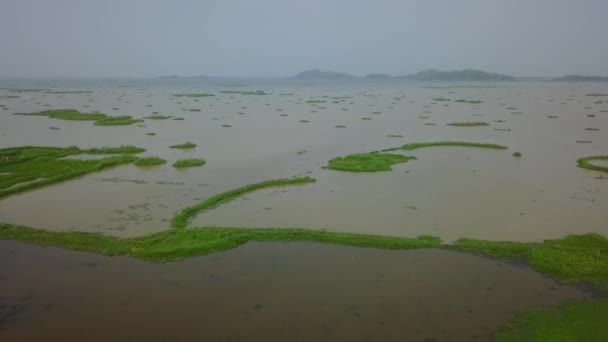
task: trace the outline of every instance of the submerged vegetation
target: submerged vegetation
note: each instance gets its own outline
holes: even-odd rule
[[[162,165],[166,163],[166,160],[158,157],[146,157],[142,158],[138,158],[134,163],[135,166],[141,167],[145,167]]]
[[[0,149],[0,198],[13,194],[78,177],[112,167],[131,163],[138,159],[131,153],[139,153],[145,150],[130,146],[126,146],[115,148],[107,148],[83,150],[76,147],[61,148],[57,147],[47,147],[28,146],[22,147]],[[107,158],[83,160],[66,158],[72,156],[84,154],[118,154]]]
[[[360,154],[354,154],[343,157],[336,158],[329,161],[327,168],[330,169],[342,171],[357,172],[368,172],[391,171],[392,169],[391,165],[403,163],[416,158],[397,154],[377,153],[362,153]]]
[[[173,163],[173,167],[178,168],[185,168],[201,166],[205,165],[205,160],[201,159],[180,159]]]
[[[608,167],[604,166],[594,165],[592,162],[597,160],[602,161],[608,161],[608,156],[589,156],[587,157],[579,158],[577,161],[577,166],[586,169],[599,171],[608,172]]]

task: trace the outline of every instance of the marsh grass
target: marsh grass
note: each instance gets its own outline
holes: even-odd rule
[[[176,168],[184,168],[197,167],[202,166],[206,164],[206,161],[202,159],[181,159],[174,162],[172,166]]]
[[[196,147],[197,145],[193,143],[188,141],[188,142],[180,144],[178,144],[170,146],[170,148],[177,149],[191,149]]]
[[[134,163],[135,166],[142,167],[146,167],[162,165],[166,163],[166,160],[158,157],[146,157],[142,158],[138,158]]]
[[[353,154],[344,157],[340,157],[330,160],[326,168],[329,169],[341,171],[356,172],[374,172],[391,171],[392,169],[391,165],[403,163],[416,158],[398,154],[376,153],[372,152],[370,153]]]
[[[144,150],[129,146],[114,148],[109,148],[82,150],[76,147],[59,148],[53,147],[26,146],[13,148],[0,149],[0,174],[6,174],[0,178],[0,198],[13,194],[33,189],[74,178],[115,166],[133,163],[137,158],[130,153],[142,153]],[[64,157],[83,154],[118,154],[107,158],[86,160],[68,159]]]
[[[596,165],[592,164],[593,161],[598,160],[604,161],[608,161],[608,156],[587,156],[589,157],[585,157],[577,159],[577,166],[586,169],[599,171],[608,172],[608,167]]]

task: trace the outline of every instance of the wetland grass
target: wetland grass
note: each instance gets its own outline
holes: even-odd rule
[[[344,157],[335,158],[329,161],[326,168],[329,169],[341,171],[356,172],[376,172],[391,171],[392,169],[391,165],[403,163],[416,158],[397,154],[377,153],[374,152],[370,153],[364,153],[348,155]]]
[[[604,166],[594,165],[592,162],[597,160],[602,161],[608,161],[608,155],[604,156],[590,156],[577,159],[577,166],[581,168],[585,168],[586,169],[599,171],[608,172],[608,167]]]
[[[188,142],[180,144],[178,144],[170,146],[170,148],[177,149],[191,149],[196,147],[197,145],[193,143],[188,141]]]
[[[179,169],[184,168],[197,167],[202,166],[206,164],[205,160],[201,159],[182,159],[175,161],[172,166]]]
[[[130,116],[121,116],[111,117],[111,116],[94,122],[95,125],[100,126],[113,126],[130,125],[136,123],[143,122],[144,120],[139,119],[135,119]]]

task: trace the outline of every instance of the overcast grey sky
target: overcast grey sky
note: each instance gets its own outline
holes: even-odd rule
[[[608,0],[331,0],[208,0],[0,0],[0,76],[37,77],[91,77],[142,77],[163,75],[288,76],[306,69],[317,68],[346,72],[359,75],[378,72],[396,74],[407,74],[427,68],[448,69],[475,68],[521,76],[549,76],[575,73],[608,75]]]

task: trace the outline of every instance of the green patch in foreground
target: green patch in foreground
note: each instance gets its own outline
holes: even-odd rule
[[[495,338],[497,342],[523,341],[535,342],[558,341],[606,341],[608,337],[608,299],[592,300],[580,302],[568,301],[561,304],[558,310],[539,310],[520,313],[512,322],[510,326],[502,329]]]
[[[370,172],[391,171],[392,169],[391,165],[403,163],[416,158],[397,154],[377,153],[371,152],[373,153],[368,153],[354,154],[343,157],[336,158],[329,161],[327,168],[330,169],[342,171],[359,172]]]
[[[205,160],[201,159],[181,159],[174,162],[173,167],[178,168],[186,168],[193,167],[202,166],[206,164]]]
[[[577,166],[586,169],[599,171],[608,172],[608,167],[603,166],[595,165],[591,162],[598,160],[603,161],[608,161],[608,156],[589,156],[587,157],[579,158],[577,161]]]

